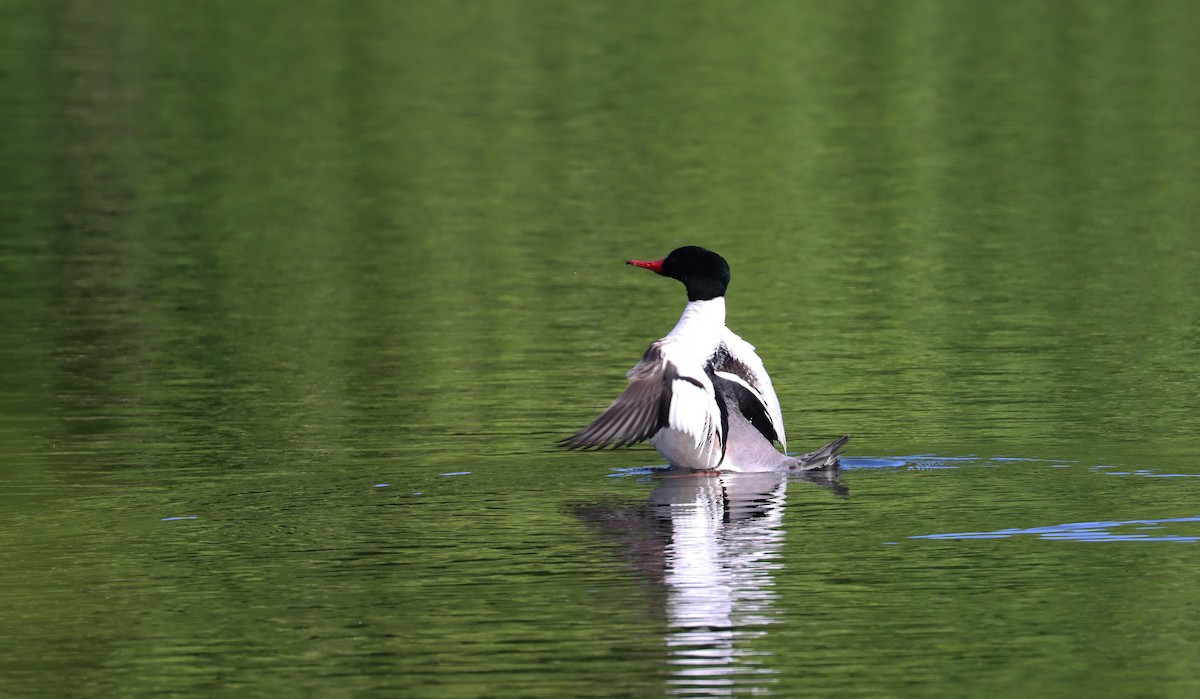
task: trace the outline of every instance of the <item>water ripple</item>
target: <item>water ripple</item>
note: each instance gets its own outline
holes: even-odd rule
[[[963,532],[910,536],[911,539],[961,540],[966,539],[996,539],[1030,535],[1047,540],[1096,541],[1154,541],[1195,542],[1200,541],[1200,535],[1172,533],[1168,530],[1157,534],[1161,530],[1175,529],[1160,525],[1191,523],[1200,523],[1200,517],[1190,517],[1117,521],[1107,522],[1083,522],[1028,528],[1014,528],[997,530],[989,532]],[[1152,531],[1156,533],[1137,533]]]

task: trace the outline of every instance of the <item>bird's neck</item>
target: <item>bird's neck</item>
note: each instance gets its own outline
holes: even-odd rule
[[[725,327],[726,311],[725,298],[721,296],[716,298],[689,302],[676,325],[668,337],[680,341],[688,341],[705,343],[714,342],[719,338]]]

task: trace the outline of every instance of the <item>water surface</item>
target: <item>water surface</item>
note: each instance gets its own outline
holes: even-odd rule
[[[1198,16],[1191,2],[629,3],[164,3],[10,2],[0,11],[0,306],[7,338],[0,350],[0,694],[15,696],[622,696],[774,694],[780,696],[1195,696],[1200,452],[1200,128]],[[805,451],[845,432],[855,435],[838,481],[661,478],[651,449],[579,454],[552,448],[608,404],[648,342],[668,332],[684,302],[681,286],[622,264],[685,244],[715,248],[731,261],[730,326],[756,345],[774,378],[794,450]]]

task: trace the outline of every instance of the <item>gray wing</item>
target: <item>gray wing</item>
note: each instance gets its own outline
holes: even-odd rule
[[[663,361],[658,343],[652,343],[643,358],[628,374],[630,382],[622,394],[590,424],[572,436],[561,441],[559,445],[572,449],[618,447],[635,443],[649,438],[667,424],[671,395],[672,377],[666,375],[674,371],[671,364]]]

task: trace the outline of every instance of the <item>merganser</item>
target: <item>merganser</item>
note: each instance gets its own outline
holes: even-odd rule
[[[629,384],[623,393],[589,425],[559,444],[572,449],[620,447],[648,440],[674,468],[701,471],[759,472],[792,469],[807,471],[838,468],[840,451],[850,438],[844,436],[815,451],[791,458],[773,446],[777,441],[786,452],[786,438],[779,403],[770,378],[753,346],[725,327],[725,294],[731,277],[728,263],[720,255],[695,245],[677,248],[664,258],[656,261],[628,260],[631,264],[683,282],[689,301],[672,332],[649,345],[642,360],[627,373]]]

